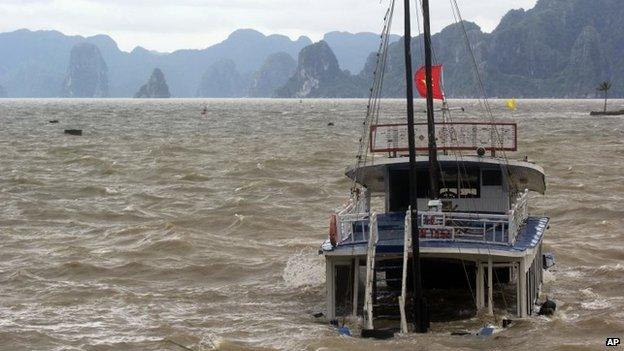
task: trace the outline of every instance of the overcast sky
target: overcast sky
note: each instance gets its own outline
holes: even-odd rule
[[[36,29],[55,29],[67,34],[77,34],[87,36],[101,33],[110,35],[119,45],[122,50],[128,51],[139,45],[151,50],[168,51],[185,48],[204,48],[225,39],[229,33],[238,28],[254,28],[266,34],[278,33],[287,35],[294,39],[301,35],[309,36],[314,41],[321,39],[324,33],[335,30],[354,32],[369,31],[380,32],[383,15],[390,0],[0,0],[0,33],[22,28]],[[486,31],[492,31],[500,19],[508,10],[516,8],[532,8],[537,0],[457,0],[464,19],[476,22]],[[432,29],[435,33],[453,21],[450,0],[431,0]],[[398,0],[394,32],[399,32],[402,19],[402,1]]]

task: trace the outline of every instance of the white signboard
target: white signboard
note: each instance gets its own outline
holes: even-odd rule
[[[436,123],[436,132],[437,150],[474,150],[481,148],[488,150],[496,150],[517,151],[517,127],[515,123],[469,123],[460,122],[456,123]],[[407,124],[394,125],[375,125],[371,127],[371,152],[387,152],[408,151]],[[417,151],[428,151],[428,133],[426,124],[416,124],[414,127],[416,147]]]

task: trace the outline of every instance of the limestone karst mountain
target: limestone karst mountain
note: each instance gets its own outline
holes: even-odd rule
[[[85,98],[95,98],[108,97],[109,93],[108,78],[108,69],[97,46],[89,43],[81,43],[74,46],[71,51],[69,63],[66,76],[62,88],[62,97]]]
[[[297,68],[294,74],[287,82],[284,86],[276,90],[276,97],[299,98],[329,97],[338,98],[357,97],[363,95],[362,88],[358,79],[347,71],[342,71],[334,54],[326,42],[320,41],[302,49],[299,54]]]
[[[235,62],[232,60],[227,59],[225,60],[221,60],[210,66],[202,76],[196,96],[199,97],[214,97],[223,98],[240,97],[244,95],[248,83],[238,71]]]
[[[171,96],[165,77],[163,73],[159,68],[155,68],[146,84],[142,85],[138,92],[133,96],[136,98],[170,98]]]
[[[298,64],[288,53],[280,52],[269,56],[260,69],[253,75],[249,89],[249,97],[274,97],[276,89],[284,85],[294,73]]]
[[[475,75],[473,62],[465,43],[463,29],[467,32],[488,97],[537,97],[572,98],[595,97],[597,84],[607,79],[614,83],[609,96],[624,98],[624,0],[539,0],[532,9],[510,10],[491,33],[485,33],[475,23],[452,24],[433,36],[432,40],[436,61],[445,67],[445,92],[448,97],[480,97],[481,91]],[[294,57],[312,43],[306,36],[294,40],[282,35],[265,35],[252,29],[241,29],[234,32],[221,42],[201,50],[179,50],[172,53],[158,53],[139,47],[129,52],[121,51],[110,37],[103,35],[90,37],[66,36],[58,32],[21,30],[0,34],[0,85],[4,86],[9,97],[55,97],[60,95],[67,75],[71,49],[78,43],[88,43],[97,47],[107,67],[108,95],[115,97],[129,97],[134,95],[154,68],[158,67],[167,73],[167,83],[171,93],[177,97],[195,97],[201,85],[208,85],[202,78],[210,66],[227,59],[234,64],[236,75],[229,65],[221,65],[225,70],[220,76],[239,79],[243,86],[229,82],[227,95],[244,96],[269,96],[270,75],[281,81],[283,72],[267,71],[266,87],[257,88],[257,73],[271,55],[282,52]],[[315,87],[314,76],[298,71],[299,76],[281,90],[279,96],[342,97],[349,96],[366,97],[372,80],[377,34],[330,32],[324,38],[338,65],[335,77],[327,77],[321,85]],[[400,39],[390,45],[383,92],[385,97],[401,97],[404,90],[402,43]],[[415,67],[422,64],[419,47],[421,38],[413,38],[413,63]],[[221,89],[202,90],[215,92],[215,97],[224,95]],[[329,63],[327,55],[317,55],[321,62]],[[311,69],[315,64],[308,60],[305,65]],[[304,88],[302,80],[308,80]]]

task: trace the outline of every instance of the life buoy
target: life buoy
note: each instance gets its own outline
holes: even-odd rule
[[[337,217],[335,213],[330,214],[329,234],[330,243],[335,247],[336,246],[338,241],[337,224]]]

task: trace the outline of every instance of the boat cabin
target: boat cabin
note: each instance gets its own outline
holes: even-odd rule
[[[460,159],[454,156],[440,155],[438,159],[441,170],[438,198],[442,199],[443,211],[450,212],[504,214],[512,208],[516,195],[526,189],[544,194],[546,188],[544,171],[533,163],[478,156],[465,156]],[[409,205],[409,165],[406,157],[380,159],[377,163],[348,170],[346,175],[364,187],[367,191],[368,196],[383,196],[385,205],[382,212],[406,212]],[[430,198],[429,189],[428,157],[422,156],[416,158],[417,166],[417,181],[418,211],[428,210],[428,203]]]

